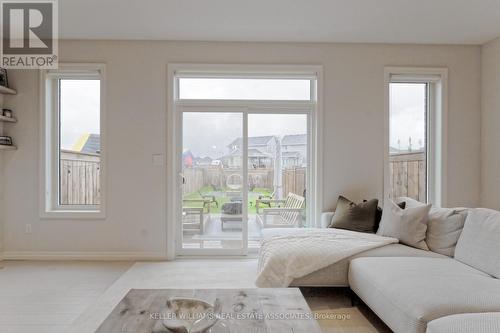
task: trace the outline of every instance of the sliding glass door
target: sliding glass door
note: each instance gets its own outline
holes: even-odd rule
[[[181,244],[180,253],[189,254],[244,254],[258,251],[262,237],[263,229],[282,227],[307,227],[306,201],[308,184],[309,149],[308,112],[289,111],[247,110],[240,112],[194,111],[190,109],[181,113],[182,147],[179,151],[181,183],[177,194],[180,203],[179,244]]]
[[[311,157],[315,129],[316,81],[312,75],[287,75],[213,74],[176,71],[171,74],[174,83],[173,104],[174,114],[173,137],[175,166],[173,170],[178,177],[175,183],[173,198],[175,229],[176,255],[243,255],[258,251],[265,230],[272,228],[301,228],[310,225],[312,209],[310,203],[311,193],[315,193],[312,179],[313,161]]]

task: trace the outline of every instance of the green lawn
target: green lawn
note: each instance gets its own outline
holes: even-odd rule
[[[221,208],[224,203],[230,202],[230,198],[225,195],[224,192],[229,189],[224,189],[220,192],[214,191],[212,187],[207,186],[200,189],[201,194],[208,195],[214,193],[218,204],[217,208],[214,202],[210,208],[211,213],[221,213]],[[264,188],[255,188],[253,191],[249,192],[248,198],[249,197],[248,214],[256,214],[255,202],[259,195],[266,195],[268,196],[272,194],[272,190]],[[187,194],[182,198],[186,199],[202,199],[200,193],[196,192],[192,192]],[[202,207],[202,202],[187,202],[183,204],[186,207]]]

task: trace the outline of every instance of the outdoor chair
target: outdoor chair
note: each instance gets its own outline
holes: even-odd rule
[[[213,202],[214,203],[218,209],[218,203],[216,199],[216,196],[212,194],[204,194],[200,191],[198,191],[198,194],[205,200],[204,205],[207,204],[211,206]]]
[[[192,233],[203,234],[204,228],[205,218],[210,216],[212,198],[200,198],[198,199],[183,199],[182,215],[183,221],[183,229],[184,233]],[[200,217],[194,220],[190,216],[197,216]]]
[[[270,195],[259,195],[258,200],[257,198],[256,203],[257,213],[259,213],[258,208],[259,210],[259,205],[263,204],[269,206],[267,207],[271,208],[271,203],[274,202],[280,202],[284,200],[280,200],[276,201],[275,199],[276,191],[275,189]]]
[[[281,202],[283,207],[266,208],[262,209],[262,214],[257,209],[257,219],[263,228],[295,227],[302,227],[302,217],[301,215],[305,201],[304,197],[297,195],[293,193],[289,193],[286,199],[282,200],[269,200],[272,202]]]

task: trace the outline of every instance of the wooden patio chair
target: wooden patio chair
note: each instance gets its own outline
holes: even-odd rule
[[[259,213],[259,209],[260,205],[267,205],[269,209],[270,208],[272,203],[280,204],[285,202],[285,200],[277,200],[275,199],[276,191],[275,189],[270,195],[259,195],[258,199],[256,199],[256,212]]]
[[[295,227],[303,227],[301,212],[302,214],[305,198],[290,192],[285,200],[271,200],[274,201],[279,201],[283,202],[283,207],[265,208],[262,210],[262,214],[257,213],[257,219],[263,228]],[[270,216],[272,217],[272,221],[268,221]]]
[[[210,214],[210,202],[205,199],[183,199],[182,215],[183,221],[183,232],[187,234],[196,233],[203,234],[204,230],[205,214]],[[198,215],[199,217],[198,221],[191,221],[188,217],[192,215]],[[194,207],[192,205],[193,203],[198,205]],[[205,207],[208,210],[205,213]]]
[[[213,202],[215,204],[217,208],[219,207],[218,203],[216,199],[216,196],[212,194],[204,194],[200,191],[198,191],[199,196],[205,200],[204,206],[206,204],[207,204],[211,206]]]

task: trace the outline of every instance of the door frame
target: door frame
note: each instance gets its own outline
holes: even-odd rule
[[[247,129],[248,114],[257,113],[265,113],[265,110],[271,110],[270,114],[302,112],[309,112],[307,128],[309,132],[308,153],[308,198],[312,205],[308,205],[308,217],[310,226],[319,226],[319,219],[322,209],[323,188],[322,183],[322,127],[323,119],[322,110],[323,70],[322,66],[312,65],[229,65],[185,64],[172,63],[167,65],[167,144],[166,150],[167,162],[166,229],[166,252],[167,259],[171,260],[184,255],[207,256],[247,256],[247,235],[243,238],[244,246],[242,251],[229,254],[226,249],[206,249],[194,252],[183,250],[179,252],[180,246],[178,238],[180,224],[179,219],[181,210],[177,191],[180,185],[180,179],[178,174],[180,157],[179,148],[182,141],[182,113],[186,110],[196,110],[226,112],[243,112],[243,143],[244,147],[243,158],[243,173],[247,175]],[[178,73],[187,74],[220,75],[248,77],[310,78],[312,82],[311,87],[311,101],[211,100],[178,100]],[[248,183],[244,182],[244,199],[248,193]],[[243,206],[243,214],[247,215],[247,207]],[[244,222],[244,229],[249,226]]]

